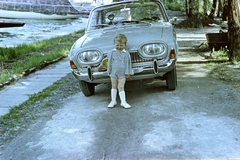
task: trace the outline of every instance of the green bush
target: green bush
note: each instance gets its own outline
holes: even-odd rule
[[[166,3],[165,8],[166,6],[166,10],[178,11],[182,11],[184,7],[183,6],[181,3],[175,2],[171,2],[173,3]]]

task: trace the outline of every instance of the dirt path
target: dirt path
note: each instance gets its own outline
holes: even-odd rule
[[[42,160],[57,159],[139,159],[240,159],[240,118],[239,103],[240,105],[239,93],[230,85],[209,77],[209,70],[205,69],[203,64],[177,64],[178,78],[178,88],[174,91],[167,91],[165,82],[158,80],[148,80],[129,82],[126,85],[127,100],[132,105],[132,109],[127,110],[120,107],[120,105],[112,109],[107,108],[110,98],[110,84],[104,84],[96,87],[96,94],[91,97],[84,97],[81,92],[76,92],[77,87],[66,90],[67,87],[76,85],[77,81],[73,79],[65,84],[65,88],[58,90],[51,100],[54,105],[50,108],[39,109],[38,112],[39,117],[19,135],[11,140],[5,142],[1,159],[37,159]]]

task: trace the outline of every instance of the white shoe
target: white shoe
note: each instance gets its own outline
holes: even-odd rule
[[[117,104],[116,99],[117,93],[117,89],[111,89],[111,101],[109,105],[108,104],[108,108],[112,108]]]
[[[108,108],[112,108],[118,103],[115,101],[111,101],[109,105],[108,104]]]
[[[121,106],[122,106],[127,109],[132,107],[126,102],[125,93],[125,91],[121,91],[120,93],[119,91],[119,95],[121,100]]]
[[[125,101],[126,102],[122,102],[121,105],[122,106],[127,109],[132,107]]]

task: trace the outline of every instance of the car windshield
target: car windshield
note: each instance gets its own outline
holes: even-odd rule
[[[146,2],[142,5],[139,3],[128,3],[112,5],[103,7],[97,8],[92,12],[89,23],[87,29],[87,31],[89,31],[108,27],[119,26],[127,25],[132,24],[147,23],[151,23],[159,21],[164,22],[168,21],[167,20],[160,7],[158,3],[154,2]]]

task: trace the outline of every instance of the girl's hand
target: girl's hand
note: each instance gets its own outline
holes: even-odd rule
[[[129,77],[130,79],[130,75],[126,75],[127,80]]]
[[[102,67],[100,64],[98,67],[98,71],[101,72],[103,72]]]

